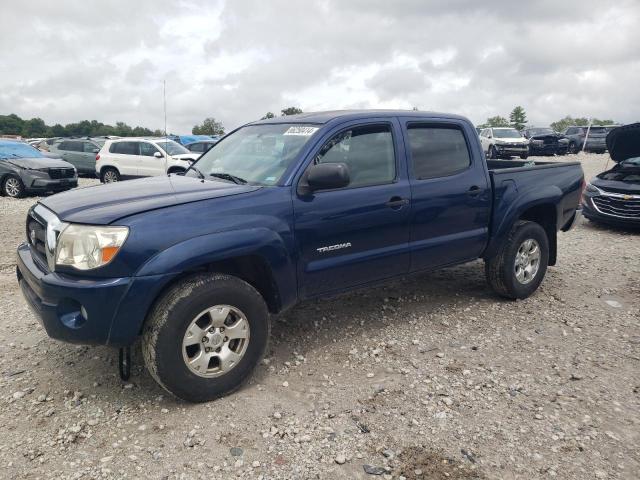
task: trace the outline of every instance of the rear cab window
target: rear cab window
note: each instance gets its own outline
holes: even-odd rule
[[[471,158],[468,144],[461,127],[454,125],[440,125],[411,123],[407,126],[411,171],[412,177],[419,180],[449,176],[466,171],[471,165]]]

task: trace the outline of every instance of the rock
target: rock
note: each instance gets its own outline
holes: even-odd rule
[[[440,352],[439,351],[436,355],[437,358],[444,358],[444,353]]]
[[[276,412],[273,413],[273,418],[277,419],[281,419],[282,418],[282,414],[281,413],[276,411]]]
[[[252,463],[252,467],[255,468],[259,468],[261,465],[262,464],[258,461],[253,461]]]
[[[233,456],[238,457],[243,455],[243,449],[239,447],[234,447],[230,448],[230,454]]]
[[[370,475],[382,475],[386,473],[388,471],[383,467],[378,466],[374,466],[367,464],[363,464],[363,468],[366,473]]]
[[[580,374],[575,372],[571,374],[570,379],[575,381],[584,379],[582,378],[584,377]]]
[[[288,387],[289,385],[288,381],[284,381],[282,384],[283,387]]]
[[[339,464],[340,465],[344,464],[346,462],[346,458],[345,455],[341,454],[338,454],[335,458],[335,463]]]
[[[100,460],[101,463],[105,463],[110,462],[113,458],[113,456],[104,456],[106,457],[102,457]]]
[[[13,393],[13,399],[17,400],[23,398],[26,394],[26,392],[22,391],[17,391]]]
[[[395,456],[395,452],[393,450],[389,449],[384,449],[386,450],[382,450],[381,454],[387,458],[392,458]]]

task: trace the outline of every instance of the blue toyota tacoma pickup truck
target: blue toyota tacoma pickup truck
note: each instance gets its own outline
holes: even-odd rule
[[[270,333],[270,317],[305,299],[339,293],[403,275],[484,259],[487,282],[501,296],[517,300],[530,296],[541,283],[548,266],[556,263],[556,235],[573,225],[584,183],[580,164],[486,160],[472,123],[457,115],[398,111],[343,111],[316,113],[259,121],[236,129],[205,154],[185,173],[80,189],[42,199],[29,212],[26,222],[26,242],[18,247],[17,276],[25,297],[52,338],[75,343],[112,345],[126,349],[141,336],[144,361],[155,380],[175,396],[191,401],[207,401],[235,390],[247,379],[265,351]]]

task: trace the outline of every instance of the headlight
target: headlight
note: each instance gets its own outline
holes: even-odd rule
[[[595,186],[588,182],[585,188],[585,191],[592,193],[598,194],[602,194],[602,192],[599,188]]]
[[[90,270],[106,265],[115,257],[127,238],[129,231],[128,227],[118,226],[90,226],[69,224],[60,234],[57,240],[55,259],[55,264],[74,267],[79,270]]]

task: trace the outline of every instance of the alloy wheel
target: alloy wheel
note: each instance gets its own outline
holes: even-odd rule
[[[187,329],[182,342],[182,348],[183,360],[190,371],[198,376],[207,377],[217,377],[225,374],[238,365],[246,352],[250,336],[250,330],[249,323],[245,315],[235,307],[227,305],[216,305],[203,311],[192,320]]]
[[[538,272],[540,265],[541,254],[540,247],[537,241],[533,239],[526,239],[520,246],[517,251],[514,265],[515,275],[519,283],[525,285],[531,282],[535,277]]]
[[[17,178],[9,177],[5,182],[5,191],[9,197],[18,197],[21,192],[21,187],[20,182]]]

